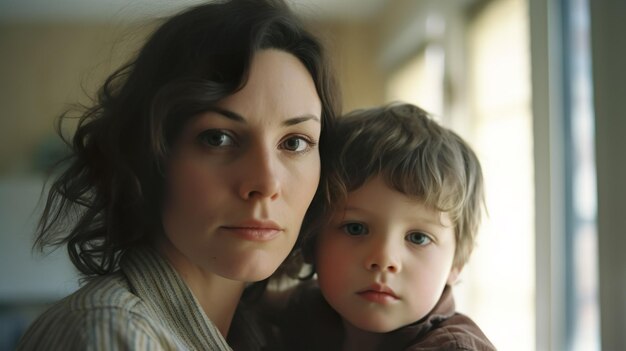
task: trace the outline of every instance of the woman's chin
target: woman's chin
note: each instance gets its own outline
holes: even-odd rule
[[[272,260],[254,260],[252,261],[242,260],[229,266],[217,273],[227,279],[250,283],[260,281],[269,278],[278,268],[282,260],[273,258]]]

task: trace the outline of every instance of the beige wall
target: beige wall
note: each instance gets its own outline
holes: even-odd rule
[[[342,89],[343,107],[345,112],[358,108],[370,107],[384,103],[384,73],[378,62],[378,51],[379,47],[378,34],[378,28],[375,22],[350,22],[346,23],[322,23],[313,27],[325,44],[330,54]]]
[[[84,103],[89,101],[86,94],[92,96],[106,75],[127,58],[134,45],[144,31],[132,26],[123,26],[107,24],[83,24],[21,23],[19,24],[0,24],[0,126],[0,174],[17,173],[32,170],[31,159],[44,139],[54,133],[53,125],[57,116],[72,104],[78,102]]]

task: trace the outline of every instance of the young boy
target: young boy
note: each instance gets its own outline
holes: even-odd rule
[[[440,126],[418,107],[406,103],[352,112],[338,121],[335,167],[340,198],[329,210],[330,219],[308,244],[319,289],[313,284],[307,284],[292,296],[283,328],[287,349],[314,350],[496,350],[472,319],[455,312],[451,288],[472,251],[484,204],[483,181],[480,164],[475,154],[461,138],[451,131]]]

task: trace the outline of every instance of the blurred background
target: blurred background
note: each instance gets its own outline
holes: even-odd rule
[[[287,0],[328,45],[342,86],[345,111],[401,100],[417,104],[469,141],[480,157],[486,178],[488,215],[484,222],[477,247],[455,291],[459,311],[473,317],[499,350],[626,350],[626,227],[626,156],[626,118],[622,102],[626,99],[624,64],[626,60],[626,0]],[[41,207],[40,198],[49,164],[65,152],[53,128],[56,117],[75,103],[89,104],[104,78],[133,55],[156,20],[200,1],[134,0],[0,0],[0,349],[11,350],[26,326],[48,305],[78,288],[75,273],[63,248],[44,256],[31,252],[33,234]]]

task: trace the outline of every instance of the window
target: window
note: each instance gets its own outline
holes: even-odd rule
[[[461,70],[466,72],[465,80],[452,82],[455,91],[463,91],[466,102],[454,100],[460,96],[446,96],[444,67],[450,62],[445,62],[444,45],[434,42],[422,43],[423,50],[396,68],[388,81],[387,101],[403,100],[417,104],[438,117],[442,113],[459,109],[449,106],[443,106],[444,102],[467,106],[464,112],[443,118],[443,123],[452,128],[471,144],[481,161],[486,183],[488,215],[484,220],[476,248],[455,289],[455,294],[458,310],[471,316],[479,325],[499,350],[531,350],[535,348],[534,261],[534,183],[530,73],[527,6],[525,0],[499,0],[486,2],[469,17],[465,33],[466,59]]]
[[[425,48],[394,72],[389,79],[386,101],[401,101],[414,103],[430,113],[436,118],[440,117],[444,112],[443,104],[444,62],[445,56],[441,46],[430,42]]]
[[[565,240],[567,248],[565,258],[566,324],[565,328],[566,346],[568,350],[600,350],[597,262],[597,239],[596,216],[597,209],[594,146],[594,114],[593,116],[589,31],[589,17],[587,0],[562,1],[564,58],[563,72],[564,110],[564,122],[566,133],[564,150],[566,163],[566,233]]]

